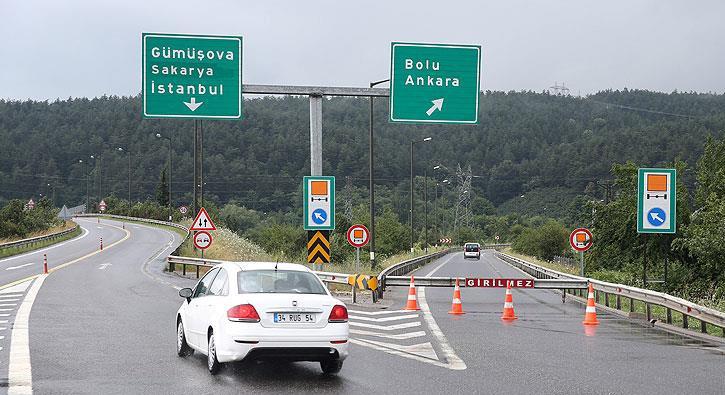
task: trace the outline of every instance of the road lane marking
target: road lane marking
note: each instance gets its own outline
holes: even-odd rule
[[[0,294],[0,299],[13,298],[21,297],[25,294],[23,293],[2,293],[4,294]]]
[[[400,320],[415,318],[418,318],[418,314],[411,314],[407,315],[377,318],[373,317],[368,317],[352,315],[349,315],[349,319],[354,319],[366,321],[379,322],[386,322]]]
[[[433,359],[419,355],[415,353],[408,352],[401,350],[401,346],[394,344],[390,345],[386,343],[357,339],[349,339],[349,342],[358,345],[371,348],[376,350],[403,357],[423,362],[432,364],[436,366],[447,368],[449,366],[436,359]],[[432,351],[432,344],[431,349]]]
[[[99,265],[98,269],[101,270],[105,270],[107,267],[113,265],[110,263],[104,263],[100,265]]]
[[[354,326],[380,330],[387,331],[391,331],[410,328],[420,326],[421,322],[412,322],[388,326],[384,326],[364,323],[353,322],[349,322],[349,326]]]
[[[38,276],[30,288],[21,305],[16,316],[11,335],[8,372],[8,395],[32,394],[32,376],[29,343],[29,321],[31,309],[40,288],[48,275],[44,274]]]
[[[350,334],[371,336],[380,337],[395,340],[404,340],[419,337],[425,336],[425,331],[420,331],[398,334],[389,334],[371,331],[362,330],[354,329],[350,329],[349,332]]]
[[[14,309],[0,309],[0,311],[14,311]]]
[[[0,314],[0,317],[8,317],[11,315],[9,314]]]
[[[13,294],[17,294],[17,296],[22,296],[29,286],[31,282],[27,281],[19,284],[9,288],[7,288],[0,290],[0,297],[1,299],[4,295]]]
[[[23,265],[7,267],[5,270],[13,270],[29,266],[35,264],[35,262],[29,262],[31,263],[23,264]]]
[[[408,310],[396,310],[374,311],[352,310],[348,309],[349,313],[368,315],[380,315],[394,313],[410,313],[410,311]]]
[[[452,370],[465,370],[467,367],[463,360],[459,357],[458,357],[453,349],[449,344],[445,336],[437,324],[432,314],[425,298],[425,287],[420,287],[418,290],[418,302],[424,318],[432,334],[436,339],[448,363],[446,367]],[[432,277],[441,267],[450,262],[451,259],[458,254],[453,254],[448,259],[436,267],[424,277]]]
[[[18,305],[14,303],[12,304],[0,304],[0,307],[10,307]]]
[[[34,254],[42,252],[59,247],[72,242],[75,242],[83,238],[89,234],[88,230],[79,224],[82,230],[82,234],[79,236],[60,243],[54,244],[45,248],[29,251],[25,253],[20,254],[11,256],[3,259],[0,259],[0,263],[24,257],[28,255]]]

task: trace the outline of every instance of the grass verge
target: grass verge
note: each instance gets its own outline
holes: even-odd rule
[[[73,232],[50,240],[46,240],[29,245],[17,247],[0,248],[0,258],[8,257],[44,248],[76,237],[82,233],[82,230],[79,225]],[[46,234],[54,233],[63,230],[63,227],[56,227],[51,231],[49,230]],[[71,228],[76,225],[73,221],[68,221],[71,225],[65,228]],[[31,237],[42,236],[37,234]]]

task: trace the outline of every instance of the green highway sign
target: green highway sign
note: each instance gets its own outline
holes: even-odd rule
[[[391,47],[390,106],[390,122],[427,123],[447,123],[474,124],[478,122],[481,58],[481,46],[471,45],[422,44],[393,42]]]
[[[242,37],[142,33],[142,44],[143,116],[151,118],[237,119],[242,119]]]
[[[676,169],[640,168],[638,172],[637,233],[676,233]]]
[[[335,226],[335,176],[305,176],[303,182],[303,190],[304,200],[303,204],[304,218],[304,230],[334,230]]]

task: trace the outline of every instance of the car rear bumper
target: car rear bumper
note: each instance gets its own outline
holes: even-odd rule
[[[231,323],[224,328],[224,335],[216,338],[217,352],[217,357],[220,362],[238,361],[244,359],[282,359],[294,361],[317,361],[331,359],[337,359],[344,360],[348,355],[348,346],[349,330],[347,324],[336,324],[328,325],[324,328],[291,331],[287,329],[273,328],[264,328],[257,324]]]

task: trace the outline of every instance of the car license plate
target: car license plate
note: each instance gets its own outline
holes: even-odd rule
[[[316,323],[316,315],[311,313],[274,313],[274,323]]]

